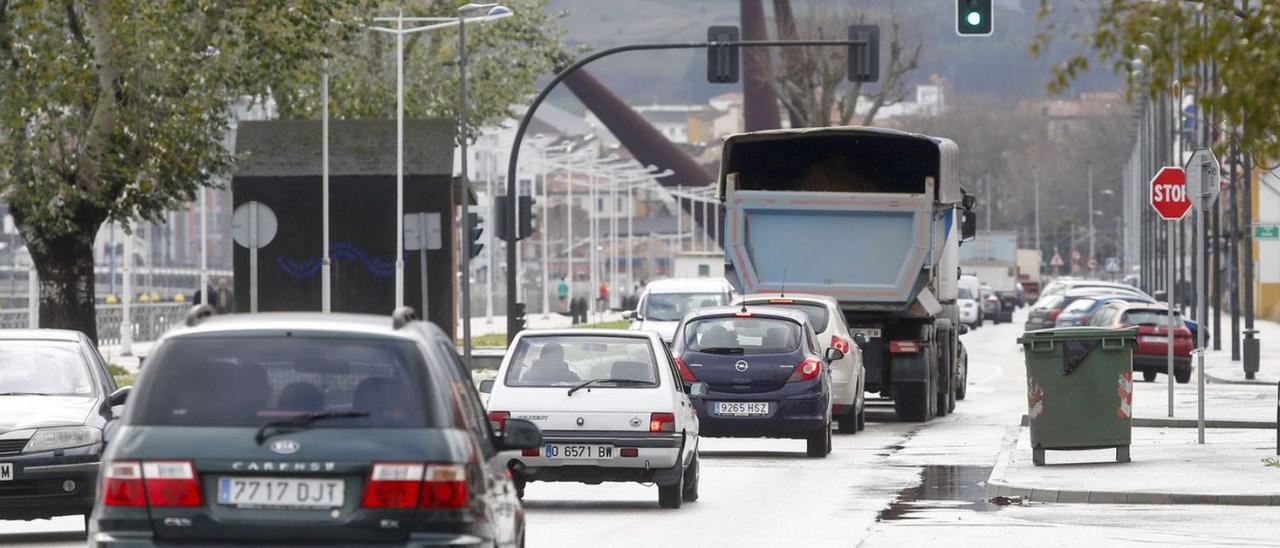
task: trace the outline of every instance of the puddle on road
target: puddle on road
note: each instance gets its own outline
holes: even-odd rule
[[[988,512],[997,510],[1001,507],[987,500],[985,492],[986,483],[993,467],[974,466],[926,465],[922,467],[921,479],[918,484],[899,491],[897,498],[878,514],[877,521],[890,521],[908,519],[913,519],[912,514],[940,508],[969,510],[981,512]]]

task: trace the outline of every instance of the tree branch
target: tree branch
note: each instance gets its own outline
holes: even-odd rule
[[[106,155],[109,140],[114,131],[117,108],[117,98],[118,70],[114,63],[112,39],[109,28],[106,0],[91,0],[87,16],[88,27],[92,31],[94,60],[98,84],[97,96],[88,125],[81,143],[82,151],[78,154],[76,178],[77,184],[91,193],[97,189],[100,183],[102,160]]]
[[[209,9],[203,12],[200,24],[200,28],[195,37],[189,50],[197,54],[203,53],[211,44],[212,38],[225,15],[227,4],[226,0],[216,0]]]
[[[74,0],[63,0],[64,9],[67,19],[68,29],[74,40],[86,50],[91,50],[91,46],[88,43],[83,33],[78,14],[75,12]]]

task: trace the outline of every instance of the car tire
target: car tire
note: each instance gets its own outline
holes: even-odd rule
[[[700,475],[699,458],[696,450],[690,464],[685,472],[685,476],[691,479],[686,479],[682,495],[683,502],[694,502],[698,500],[699,496],[698,492]]]
[[[1191,369],[1179,370],[1175,369],[1174,375],[1177,383],[1182,384],[1186,384],[1190,382],[1191,374]]]
[[[839,417],[837,420],[837,430],[842,434],[855,434],[859,431],[857,418],[858,414],[857,406],[855,405],[852,410]]]
[[[857,427],[857,431],[863,431],[866,427],[865,395],[860,397],[860,400],[856,417]]]
[[[901,422],[924,422],[931,418],[931,408],[930,401],[933,396],[930,383],[900,383],[895,383],[894,392],[894,405],[896,415]]]
[[[659,485],[659,504],[661,508],[672,509],[677,509],[681,507],[683,500],[683,495],[687,471],[682,471],[677,482],[670,485]]]
[[[1142,371],[1142,377],[1145,382],[1154,382],[1157,377],[1157,371]]]
[[[827,423],[823,428],[810,434],[806,439],[807,443],[807,456],[814,458],[824,458],[831,452],[832,440],[830,423]]]
[[[967,394],[967,381],[968,361],[967,352],[960,352],[957,359],[960,364],[959,373],[958,385],[956,388],[956,400],[964,400]]]
[[[526,480],[518,478],[514,478],[513,481],[517,499],[523,500],[525,493],[525,488],[527,484]]]

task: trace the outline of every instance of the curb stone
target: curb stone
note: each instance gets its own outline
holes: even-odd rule
[[[1139,428],[1197,428],[1197,421],[1193,419],[1147,418],[1140,417],[1131,419],[1132,427]],[[1273,430],[1277,428],[1277,422],[1259,421],[1225,420],[1220,419],[1206,419],[1205,428],[1238,429],[1264,429]],[[1029,427],[1029,417],[1024,414],[1021,420],[1021,427]]]

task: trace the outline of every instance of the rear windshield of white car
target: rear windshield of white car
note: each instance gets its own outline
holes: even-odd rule
[[[974,296],[972,292],[969,288],[961,287],[958,290],[958,299],[974,299]]]
[[[641,313],[641,318],[652,321],[679,321],[688,311],[698,308],[718,306],[727,304],[725,293],[716,293],[651,293],[646,296]]]
[[[815,333],[822,333],[827,329],[830,318],[828,307],[818,304],[790,302],[792,303],[780,302],[781,298],[765,301],[749,301],[749,304],[755,304],[785,308],[798,311],[805,313],[814,329]]]
[[[747,317],[730,316],[701,318],[690,321],[685,325],[681,342],[682,350],[709,353],[719,353],[737,355],[772,354],[794,352],[800,345],[802,336],[801,325],[790,319],[757,316]]]
[[[425,366],[420,348],[408,341],[373,339],[295,336],[220,336],[175,338],[165,342],[146,359],[145,368],[149,370],[130,404],[139,406],[132,423],[157,426],[245,427],[317,413],[350,412],[361,416],[317,421],[310,428],[421,428],[427,425],[422,376]]]
[[[653,388],[659,385],[657,362],[649,339],[632,337],[579,336],[532,336],[522,338],[514,350],[504,381],[505,386],[520,387],[572,387],[591,381],[591,388]]]
[[[5,340],[0,342],[0,396],[13,395],[93,396],[94,388],[84,356],[78,343],[51,341],[27,341]]]

